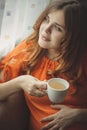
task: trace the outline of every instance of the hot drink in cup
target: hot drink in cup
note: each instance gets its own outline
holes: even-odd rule
[[[47,90],[48,96],[51,102],[55,103],[59,103],[63,101],[66,95],[69,88],[69,84],[67,80],[60,78],[50,78],[52,79],[48,80],[47,85]]]

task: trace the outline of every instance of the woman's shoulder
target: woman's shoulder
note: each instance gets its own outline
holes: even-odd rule
[[[14,53],[18,53],[22,51],[27,50],[27,48],[33,44],[33,42],[31,41],[27,43],[27,39],[24,40],[16,46],[12,52],[10,53],[16,54]]]
[[[32,42],[31,40],[28,44],[26,39],[24,40],[20,43],[10,52],[8,53],[10,54],[6,54],[8,55],[4,57],[2,61],[4,64],[4,62],[8,62],[11,58],[20,56],[21,55],[24,53],[27,53],[27,49],[31,47],[33,43]]]

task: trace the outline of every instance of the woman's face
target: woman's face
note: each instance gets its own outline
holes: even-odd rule
[[[60,44],[63,42],[65,34],[65,30],[64,27],[65,29],[64,16],[64,12],[60,10],[57,11],[53,12],[52,12],[47,15],[42,23],[40,27],[39,34],[39,38],[38,42],[41,47],[49,50],[50,49],[57,50]]]

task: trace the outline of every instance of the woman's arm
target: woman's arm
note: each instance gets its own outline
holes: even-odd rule
[[[33,96],[40,96],[38,97],[46,95],[46,91],[43,90],[46,89],[46,82],[42,81],[39,80],[32,76],[28,75],[23,75],[21,76],[20,76],[11,80],[7,82],[3,83],[0,84],[0,100],[3,100],[12,94],[21,89],[22,89],[28,93]]]
[[[5,99],[12,94],[21,89],[23,89],[19,86],[18,82],[18,78],[16,78],[14,79],[4,83],[0,83],[0,100],[4,100]]]

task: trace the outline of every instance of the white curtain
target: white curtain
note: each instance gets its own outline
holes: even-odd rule
[[[35,21],[39,15],[46,6],[51,0],[0,0],[0,58],[4,56],[14,48],[16,44],[18,44],[31,33],[33,29],[32,27]]]

